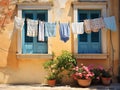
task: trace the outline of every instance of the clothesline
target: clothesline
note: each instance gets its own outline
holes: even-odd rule
[[[96,32],[97,32],[101,29],[105,28],[109,29],[113,31],[116,31],[116,24],[115,17],[113,16],[110,17],[102,18],[89,19],[85,20],[82,22],[73,22],[72,25],[72,30],[73,34],[83,34],[84,32],[89,33],[91,33],[91,31]],[[46,22],[38,20],[26,19],[27,23],[27,36],[31,37],[35,37],[38,36],[38,40],[40,41],[44,41],[44,37],[46,36],[47,37],[55,37],[56,35],[56,23],[57,25],[56,21],[55,23]],[[59,20],[59,32],[61,40],[63,40],[65,43],[68,39],[69,41],[70,31],[70,22],[66,23],[61,23]],[[25,19],[19,18],[20,17],[15,17],[14,26],[15,26],[14,29],[21,30],[22,30],[22,29],[24,25]]]

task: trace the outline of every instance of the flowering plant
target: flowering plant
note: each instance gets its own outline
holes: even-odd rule
[[[103,67],[99,65],[100,66],[96,66],[92,64],[88,66],[89,70],[94,73],[94,76],[93,81],[96,80],[98,80],[99,81],[102,74],[102,71],[105,69]]]
[[[107,69],[106,69],[99,65],[100,66],[96,66],[92,64],[88,66],[89,70],[94,73],[94,77],[93,80],[100,80],[101,77],[111,77],[111,73],[109,72],[111,72],[111,68]]]
[[[80,67],[77,66],[72,69],[72,77],[77,80],[78,79],[90,79],[94,77],[94,73],[90,71],[88,67],[82,64],[81,65]]]
[[[102,72],[102,77],[110,78],[112,75],[111,74],[111,70],[112,72],[111,68],[107,69],[103,69]]]

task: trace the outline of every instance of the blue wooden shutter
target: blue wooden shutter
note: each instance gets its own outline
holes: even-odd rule
[[[24,28],[22,34],[22,52],[25,53],[33,53],[33,37],[28,37],[27,34],[27,19],[26,21],[27,18],[32,19],[33,19],[33,13],[29,12],[30,13],[25,13],[25,12],[24,10],[22,16],[23,14],[23,18],[25,18],[25,23]]]
[[[78,35],[78,53],[101,53],[101,39],[100,41],[101,35],[100,36],[101,32],[101,31],[97,32],[93,32],[89,34],[86,33]],[[98,10],[78,10],[78,22],[82,22],[86,19],[91,19],[100,17],[100,11]]]
[[[48,53],[48,38],[47,37],[43,37],[45,38],[45,41],[38,41],[38,35],[35,41],[37,42],[34,42],[34,53],[39,53],[44,54]],[[48,21],[48,17],[47,19],[48,16],[47,11],[40,11],[36,12],[36,18],[39,20],[46,22]]]
[[[23,53],[26,53],[31,54],[29,53],[33,54],[36,53],[47,54],[48,52],[48,41],[47,37],[45,37],[45,41],[43,42],[38,41],[38,37],[28,37],[27,34],[27,25],[25,20],[24,30],[23,28],[22,37],[22,47]],[[23,16],[23,18],[27,18],[35,20],[38,20],[47,21],[48,17],[47,10],[31,10],[33,11],[29,10],[23,10],[22,14]]]

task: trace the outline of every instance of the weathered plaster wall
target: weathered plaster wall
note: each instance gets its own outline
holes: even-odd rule
[[[0,72],[0,82],[3,83],[45,83],[45,77],[46,73],[43,68],[43,63],[48,60],[42,59],[19,59],[16,57],[17,41],[17,33],[15,32],[11,40],[9,37],[12,30],[13,32],[13,22],[6,27],[7,29],[1,33],[0,34],[0,67],[1,65]],[[73,9],[71,4],[73,0],[67,0],[66,4],[65,9],[60,8],[60,6],[58,0],[53,0],[53,5],[51,13],[52,15],[51,19],[54,23],[55,21],[59,22],[59,21],[63,23],[64,22],[68,23],[69,22],[73,22]],[[51,40],[51,46],[52,50],[56,55],[57,57],[61,52],[63,50],[67,50],[73,53],[74,50],[73,45],[73,36],[71,32],[70,39],[70,40],[65,43],[64,42],[60,40],[59,31],[59,26],[57,23],[57,33],[56,37],[53,37],[49,40]],[[88,65],[89,64],[100,64],[104,66],[108,67],[112,64],[111,60],[110,37],[110,33],[108,30],[107,34],[108,40],[107,38],[108,46],[108,52],[109,56],[107,60],[77,60],[79,65],[80,64],[83,63]],[[119,27],[117,30],[117,32],[112,32],[112,39],[115,52],[114,55],[114,69],[116,76],[117,74],[118,69],[119,51]],[[117,22],[116,22],[118,27],[119,25],[118,20],[118,1],[120,0],[110,0],[109,13],[107,14],[111,15],[115,15],[116,17]]]

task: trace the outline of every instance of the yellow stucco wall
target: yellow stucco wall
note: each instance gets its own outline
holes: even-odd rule
[[[43,63],[49,59],[28,59],[22,58],[24,59],[18,59],[16,55],[17,47],[17,32],[15,32],[13,37],[10,40],[10,35],[13,30],[13,23],[12,23],[8,25],[7,24],[6,30],[1,33],[0,34],[0,64],[1,68],[0,69],[0,83],[45,83],[45,77],[46,73],[43,68]],[[66,9],[61,9],[57,0],[53,0],[52,13],[52,21],[68,22],[73,22],[73,14],[72,1],[75,1],[73,0],[67,0],[67,2],[65,8]],[[57,33],[56,37],[52,37],[51,39],[52,45],[52,50],[56,55],[57,57],[61,52],[63,50],[67,50],[73,53],[74,49],[73,42],[74,44],[72,32],[70,36],[70,40],[65,43],[64,42],[60,40],[59,33],[59,27],[57,24]],[[110,31],[107,31],[107,38],[108,48],[107,46],[109,56],[108,56],[107,60],[84,60],[78,59],[78,65],[82,63],[87,64],[100,64],[106,67],[109,67],[111,64],[111,57],[110,38]],[[119,52],[119,27],[118,27],[116,32],[112,32],[112,39],[115,53],[114,54],[114,72],[116,76],[118,71]],[[108,7],[109,9],[107,14],[111,16],[112,15],[113,15],[117,18],[116,19],[117,26],[119,26],[118,17],[118,1],[120,0],[107,0],[110,1]]]

